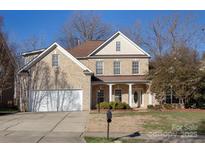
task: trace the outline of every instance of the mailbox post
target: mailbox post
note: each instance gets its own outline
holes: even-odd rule
[[[109,124],[111,123],[112,119],[112,110],[111,112],[112,108],[109,108],[107,112],[107,139],[109,139]]]

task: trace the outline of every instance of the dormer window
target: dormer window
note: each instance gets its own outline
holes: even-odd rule
[[[116,44],[116,51],[120,51],[121,50],[121,46],[120,41],[117,41]]]
[[[58,67],[59,65],[59,55],[57,54],[53,54],[52,57],[52,66],[54,67]]]

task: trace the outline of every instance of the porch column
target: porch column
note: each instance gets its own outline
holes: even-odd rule
[[[151,105],[152,105],[152,96],[150,88],[151,88],[151,84],[148,84],[148,96],[149,100],[148,98],[148,104]]]
[[[109,86],[109,102],[112,102],[112,85],[114,84],[108,84]]]
[[[129,106],[132,107],[132,85],[134,84],[128,84],[129,86]]]
[[[149,91],[148,97],[149,95],[149,105],[153,105],[152,102],[152,95]]]

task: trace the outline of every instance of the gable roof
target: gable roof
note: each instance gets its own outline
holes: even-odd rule
[[[29,69],[38,62],[42,59],[52,51],[56,48],[57,48],[65,55],[69,58],[75,63],[81,67],[85,72],[86,73],[92,73],[92,71],[84,65],[73,56],[66,50],[60,46],[60,45],[55,42],[56,43],[54,43],[42,52],[35,58],[22,68],[17,72],[20,73],[23,71],[25,71]]]
[[[91,41],[86,41],[79,45],[75,47],[70,49],[69,51],[73,56],[78,57],[86,57],[98,47],[102,44],[103,44],[104,41],[98,40],[91,40],[93,41],[89,40]]]
[[[112,40],[118,36],[119,35],[120,35],[126,39],[127,40],[139,50],[147,56],[150,57],[150,55],[141,48],[135,43],[123,34],[123,33],[119,31],[117,32],[104,42],[89,54],[88,57],[92,56],[94,54],[104,47],[105,46]]]

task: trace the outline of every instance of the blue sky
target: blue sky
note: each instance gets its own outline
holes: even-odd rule
[[[33,35],[39,36],[43,35],[46,39],[46,46],[57,40],[60,34],[60,29],[75,11],[0,11],[0,16],[4,16],[4,29],[8,34],[10,39],[11,39],[18,43]],[[137,20],[141,21],[141,24],[146,27],[152,20],[158,16],[166,15],[176,13],[176,11],[96,11],[102,18],[106,22],[112,25],[115,30],[119,30],[123,27],[130,26]],[[205,25],[205,11],[177,11],[177,13],[188,14],[194,14],[198,16],[197,21]]]

